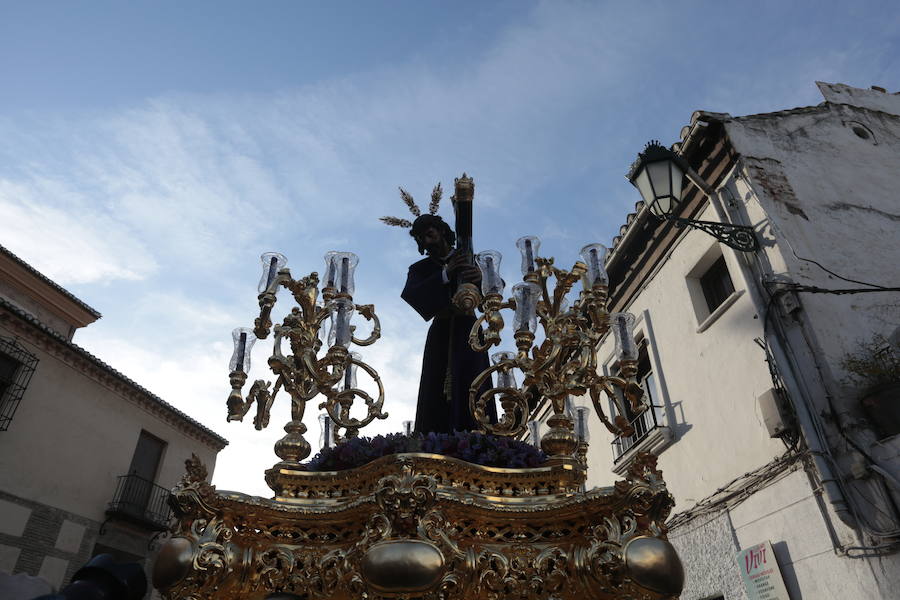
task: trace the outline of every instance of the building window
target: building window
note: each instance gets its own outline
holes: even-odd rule
[[[687,287],[698,325],[698,333],[705,331],[741,296],[744,290],[736,290],[725,257],[722,253],[719,244],[713,244],[704,254],[686,276]]]
[[[706,271],[699,279],[702,291],[707,307],[709,313],[715,311],[735,290],[733,283],[730,276],[726,265],[724,256],[720,256]]]
[[[0,338],[0,431],[7,430],[13,418],[15,412],[29,383],[38,361],[37,357],[26,350],[13,339]]]

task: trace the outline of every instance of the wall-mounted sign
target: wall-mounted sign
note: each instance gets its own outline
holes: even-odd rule
[[[779,569],[773,549],[769,541],[741,550],[736,558],[748,596],[749,600],[790,600]]]

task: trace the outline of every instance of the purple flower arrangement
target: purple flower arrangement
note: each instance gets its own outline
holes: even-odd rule
[[[525,442],[478,432],[457,431],[452,433],[414,433],[409,436],[397,433],[366,438],[354,438],[343,442],[332,448],[323,448],[307,465],[308,471],[337,471],[359,467],[383,456],[400,453],[431,453],[457,458],[477,465],[505,468],[531,468],[540,466],[547,460],[544,452]]]

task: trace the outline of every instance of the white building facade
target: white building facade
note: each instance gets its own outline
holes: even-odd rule
[[[100,317],[96,311],[4,249],[0,247],[0,573],[36,575],[58,589],[67,584],[74,572],[95,554],[110,553],[119,561],[148,563],[153,539],[165,526],[169,516],[168,493],[184,473],[185,461],[195,453],[212,473],[216,457],[227,441],[73,343],[75,331]]]
[[[861,344],[875,350],[874,362],[890,371],[897,363],[900,304],[900,96],[877,88],[869,90],[819,83],[825,102],[816,106],[742,117],[697,111],[674,147],[714,191],[708,195],[686,181],[679,217],[752,226],[761,248],[756,252],[740,252],[723,245],[706,232],[656,220],[640,202],[617,238],[608,260],[612,310],[634,313],[640,353],[639,371],[651,409],[640,415],[628,415],[636,434],[608,445],[608,434],[594,434],[589,452],[589,486],[611,484],[640,450],[654,452],[676,502],[669,535],[685,563],[687,580],[683,600],[755,598],[740,572],[754,561],[777,559],[767,597],[885,599],[900,596],[900,435],[894,405],[900,405],[896,384],[872,401],[871,387],[880,381],[855,378],[847,369],[847,357],[860,357]],[[612,374],[617,370],[612,339],[601,345],[602,367]],[[767,555],[741,553],[753,549],[772,549]],[[596,419],[591,431],[606,431]]]

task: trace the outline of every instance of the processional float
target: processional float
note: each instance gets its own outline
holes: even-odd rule
[[[523,279],[504,301],[499,252],[486,251],[475,257],[483,275],[480,293],[469,290],[454,300],[481,312],[469,342],[478,350],[500,345],[504,311],[512,311],[516,351],[495,353],[492,365],[471,384],[470,409],[488,436],[521,437],[537,414],[549,414],[540,444],[547,461],[533,468],[488,467],[440,454],[416,452],[385,455],[359,467],[336,471],[312,471],[302,462],[312,452],[302,420],[307,402],[321,397],[319,408],[329,415],[326,445],[360,444],[359,429],[383,417],[384,389],[376,371],[348,348],[375,343],[381,330],[373,305],[354,304],[355,254],[328,252],[323,282],[316,273],[294,280],[282,254],[264,253],[256,327],[235,330],[235,352],[231,362],[228,420],[241,420],[256,403],[255,428],[265,428],[275,396],[283,389],[290,397],[292,416],[274,450],[281,460],[264,474],[273,499],[214,489],[196,456],[172,496],[173,524],[154,565],[154,585],[166,599],[254,600],[271,599],[347,600],[388,598],[441,600],[658,599],[678,597],[683,584],[682,564],[666,538],[665,521],[674,503],[650,454],[637,455],[624,480],[585,492],[587,442],[582,418],[576,429],[567,397],[588,396],[601,420],[614,435],[630,436],[625,403],[633,414],[645,410],[638,381],[632,315],[608,313],[604,246],[586,245],[571,270],[556,268],[552,258],[539,257],[539,239],[520,238]],[[257,379],[244,397],[251,345],[275,331],[269,365],[275,376],[274,385]],[[621,376],[602,375],[598,369],[596,348],[610,330],[616,339]],[[287,288],[296,303],[279,325],[272,326],[271,315],[279,288]],[[473,181],[465,176],[456,180],[455,206],[472,201]],[[360,340],[350,319],[356,315],[371,323],[371,334]],[[485,407],[495,400],[500,408],[497,422],[489,421]],[[612,421],[602,408],[606,397],[618,407]],[[568,298],[579,280],[582,288],[571,302]],[[367,377],[372,395],[356,382]],[[515,372],[525,375],[518,386]]]

